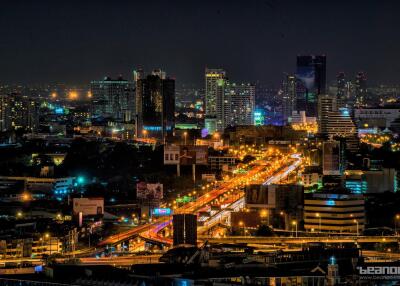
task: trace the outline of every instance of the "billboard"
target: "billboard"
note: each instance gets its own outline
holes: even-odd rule
[[[162,199],[163,197],[163,185],[159,183],[155,183],[151,184],[144,182],[139,182],[136,187],[137,193],[137,198],[140,199],[152,200],[153,199]]]
[[[192,165],[194,164],[199,165],[207,165],[208,155],[208,146],[186,145],[169,145],[164,147],[164,165]]]
[[[100,215],[104,214],[104,199],[102,198],[73,198],[73,212],[75,215],[80,213],[84,216],[95,215]]]
[[[156,208],[152,210],[152,215],[155,216],[170,216],[172,214],[172,210],[169,208]]]

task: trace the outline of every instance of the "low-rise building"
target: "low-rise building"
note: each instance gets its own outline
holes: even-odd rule
[[[359,233],[363,231],[366,222],[365,215],[365,203],[363,195],[351,194],[321,193],[314,193],[312,194],[306,194],[304,201],[304,226],[305,230],[310,231],[343,232],[348,232]]]

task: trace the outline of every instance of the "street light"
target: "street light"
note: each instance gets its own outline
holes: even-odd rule
[[[246,236],[245,225],[243,221],[239,221],[239,226],[244,228],[243,229],[244,236]]]
[[[395,226],[395,235],[397,235],[397,224],[400,219],[400,214],[397,214],[395,217],[395,224],[394,222]]]
[[[295,232],[296,230],[295,234],[296,232],[296,237],[298,237],[298,231],[297,222],[296,221],[292,221],[292,225],[295,226]]]
[[[321,232],[321,217],[319,213],[316,213],[316,217],[320,218],[319,219],[319,232]]]
[[[188,135],[186,131],[183,133],[184,137],[184,145],[187,145],[187,135]]]
[[[260,217],[264,219],[267,218],[268,218],[267,224],[269,225],[269,217],[268,210],[265,209],[260,212]]]
[[[358,220],[354,219],[353,222],[356,223],[357,231],[357,236],[359,236],[359,225]]]

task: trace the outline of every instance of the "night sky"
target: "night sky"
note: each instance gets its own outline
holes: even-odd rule
[[[333,80],[338,71],[344,71],[351,79],[358,70],[366,71],[370,83],[400,84],[400,0],[344,0],[340,1],[326,0],[313,1],[297,0],[245,0],[239,1],[197,0],[147,0],[71,1],[63,0],[41,1],[1,1],[0,12],[0,83],[37,83],[60,82],[79,84],[108,75],[115,76],[122,73],[127,78],[135,67],[142,66],[148,71],[159,66],[176,78],[179,85],[183,83],[202,85],[205,66],[226,68],[229,78],[236,81],[259,81],[266,84],[276,86],[280,83],[284,72],[295,72],[296,54],[327,54],[328,82]]]

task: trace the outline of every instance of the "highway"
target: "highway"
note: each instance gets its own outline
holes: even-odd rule
[[[400,243],[400,236],[328,236],[306,237],[264,237],[242,236],[223,237],[219,238],[203,236],[198,239],[208,240],[209,243],[228,243],[237,244],[241,243],[246,244],[292,244],[315,243],[328,243],[332,244],[339,243]]]
[[[257,160],[254,167],[251,170],[244,174],[239,175],[226,181],[216,188],[208,192],[196,199],[196,201],[189,203],[177,209],[174,213],[196,213],[205,206],[212,203],[217,198],[237,188],[236,192],[232,192],[232,197],[238,197],[229,206],[210,217],[203,225],[199,227],[199,234],[205,231],[210,227],[221,221],[232,211],[244,206],[244,201],[243,192],[238,189],[246,184],[255,183],[260,181],[269,184],[278,182],[284,178],[294,170],[301,164],[301,158],[299,154],[292,154],[291,156],[283,157],[276,160],[269,166],[266,165],[264,160]],[[168,245],[172,244],[171,240],[158,236],[159,231],[168,225],[166,222],[161,228],[158,221],[148,232],[144,232],[140,235],[145,239],[163,242]],[[256,165],[258,161],[264,163],[261,165]]]
[[[229,192],[242,187],[247,184],[262,180],[263,182],[268,180],[277,181],[281,179],[285,175],[291,172],[287,168],[282,171],[282,167],[288,167],[294,170],[301,161],[300,157],[295,155],[290,156],[274,156],[273,161],[269,164],[265,164],[265,160],[258,160],[253,163],[253,167],[244,174],[240,174],[226,180],[213,189],[200,196],[194,201],[186,204],[174,210],[174,213],[196,213],[203,207],[210,204],[219,197]],[[170,223],[170,220],[165,221],[165,218],[159,218],[150,223],[136,227],[124,232],[110,236],[106,238],[97,245],[100,247],[116,244],[139,235],[145,239],[151,240],[169,245],[171,245],[171,240],[160,236],[157,234]]]
[[[80,258],[79,261],[80,264],[89,265],[105,265],[124,266],[128,266],[136,264],[140,264],[159,263],[160,254],[152,254],[150,255],[127,256],[122,256],[104,257],[96,258],[90,257]],[[64,259],[57,259],[57,261],[61,263],[65,261]]]

